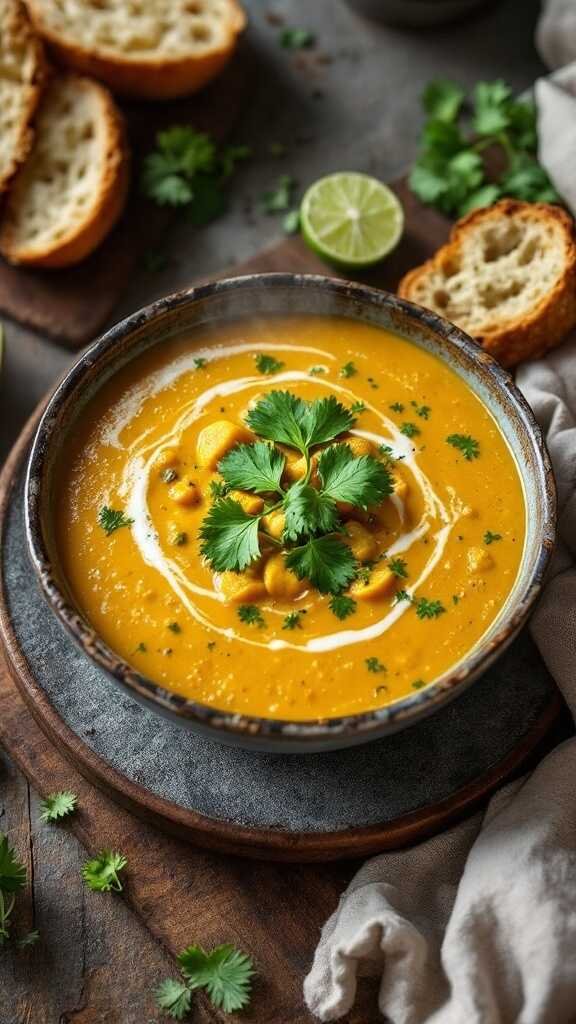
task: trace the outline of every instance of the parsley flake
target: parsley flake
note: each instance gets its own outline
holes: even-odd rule
[[[99,511],[98,516],[98,522],[108,537],[119,528],[131,526],[134,520],[125,516],[124,512],[119,510],[115,510],[107,506],[103,506]]]
[[[397,401],[389,405],[390,410],[400,414],[404,411],[405,406],[401,403]]]
[[[195,369],[199,369],[203,368],[207,365],[208,361],[205,357],[194,357],[193,364]]]
[[[392,559],[388,563],[388,567],[390,570],[396,577],[404,579],[408,577],[407,564],[404,559],[397,557]]]
[[[260,627],[265,627],[265,621],[259,608],[253,604],[243,604],[238,607],[237,612],[240,621],[249,625],[256,625]]]
[[[284,49],[295,50],[311,47],[315,42],[315,36],[310,30],[302,28],[293,28],[287,27],[282,30],[279,37],[280,44]]]
[[[169,623],[167,628],[174,634],[180,634],[182,631],[182,629],[178,622],[174,621]]]
[[[188,541],[188,534],[184,531],[179,531],[174,535],[173,544],[176,546],[184,546]]]
[[[417,416],[426,420],[428,420],[431,412],[431,407],[424,405],[419,405],[414,399],[411,404],[415,411]]]
[[[365,659],[366,666],[369,672],[374,673],[378,673],[386,671],[386,666],[381,663],[377,657],[369,657]]]
[[[451,434],[446,438],[446,442],[462,453],[467,461],[472,461],[473,459],[478,458],[480,453],[479,442],[469,435],[457,434]]]
[[[43,822],[55,822],[65,817],[70,814],[75,810],[78,798],[72,791],[59,791],[49,795],[41,801],[41,813],[40,817]]]
[[[255,361],[258,372],[264,375],[272,375],[277,373],[285,366],[284,362],[279,361],[272,356],[267,355],[263,353],[257,353],[255,356]]]
[[[484,542],[487,546],[502,539],[502,535],[498,533],[495,533],[489,530],[487,530],[484,535]]]
[[[309,376],[319,376],[325,374],[327,371],[327,367],[320,365],[311,367],[308,371]]]
[[[417,690],[422,688],[426,685],[424,681],[421,679],[417,679],[412,682],[412,688]]]
[[[348,595],[340,594],[334,594],[329,603],[330,609],[338,619],[343,620],[350,616],[356,611],[357,605],[356,601]]]
[[[302,616],[306,613],[306,609],[300,609],[288,613],[283,620],[282,629],[291,631],[297,628],[302,628]]]
[[[355,365],[352,361],[349,361],[340,368],[339,376],[347,379],[357,374],[358,371]]]
[[[414,602],[416,613],[420,620],[437,618],[447,610],[445,608],[439,600],[431,601],[424,597],[422,597],[415,600]]]
[[[411,439],[417,436],[421,433],[420,429],[412,422],[403,422],[400,427],[400,433],[407,437]]]

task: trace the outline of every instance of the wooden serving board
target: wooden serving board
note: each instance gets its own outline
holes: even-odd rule
[[[251,83],[250,68],[252,64],[245,40],[230,65],[215,82],[196,96],[171,103],[125,102],[120,104],[125,116],[132,155],[133,178],[129,201],[121,220],[107,239],[87,260],[69,269],[50,271],[12,267],[0,257],[0,310],[16,320],[45,334],[66,347],[77,348],[94,339],[108,319],[127,286],[138,263],[174,219],[174,212],[145,200],[140,194],[138,178],[144,155],[153,148],[156,133],[171,124],[189,124],[199,131],[208,132],[219,142],[229,134],[244,104]]]

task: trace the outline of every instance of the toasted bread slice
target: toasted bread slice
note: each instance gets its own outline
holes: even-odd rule
[[[26,0],[32,18],[39,33],[45,38],[60,61],[74,69],[102,80],[118,93],[152,99],[167,99],[195,92],[211,80],[222,70],[234,51],[238,35],[245,26],[245,15],[237,0],[130,0],[108,3],[101,0],[69,0],[64,4],[56,0]]]
[[[0,225],[0,251],[10,262],[45,267],[65,267],[81,261],[99,244],[112,228],[123,208],[128,188],[128,156],[122,119],[108,90],[92,80],[72,75],[54,77],[47,89],[38,112],[35,141],[31,154],[16,178],[8,198],[5,215]]]
[[[30,24],[26,10],[20,0],[0,0],[0,194],[4,191],[13,175],[28,154],[33,138],[31,123],[40,98],[46,70],[42,44]]]
[[[574,221],[562,208],[542,203],[526,203],[504,198],[493,206],[472,212],[454,226],[448,243],[438,250],[432,259],[407,274],[399,284],[399,295],[435,311],[460,327],[507,367],[540,355],[559,344],[576,322],[576,235]]]

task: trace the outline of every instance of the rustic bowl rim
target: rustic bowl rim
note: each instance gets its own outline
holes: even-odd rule
[[[156,711],[223,741],[259,748],[315,750],[374,740],[411,724],[447,704],[482,674],[512,641],[526,621],[540,593],[555,542],[556,518],[556,488],[549,455],[540,429],[530,407],[508,371],[456,326],[434,313],[383,290],[322,275],[286,273],[262,273],[222,279],[172,293],[145,306],[116,323],[84,351],[53,390],[37,427],[28,460],[25,484],[24,511],[29,555],[48,605],[86,655],[134,697]],[[411,693],[382,708],[340,717],[292,721],[222,711],[177,694],[146,677],[113,651],[72,603],[58,579],[43,528],[43,493],[49,468],[48,459],[59,415],[101,359],[121,341],[126,341],[138,328],[184,305],[197,303],[219,293],[261,287],[320,289],[355,303],[394,308],[435,334],[451,349],[461,349],[470,359],[468,367],[477,377],[491,380],[510,413],[521,421],[536,457],[537,472],[533,477],[543,504],[543,527],[534,568],[521,596],[503,613],[499,628],[486,649],[482,647],[463,658],[459,664],[422,689]]]

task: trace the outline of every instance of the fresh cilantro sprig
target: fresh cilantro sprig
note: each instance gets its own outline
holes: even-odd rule
[[[230,450],[221,460],[218,468],[228,488],[252,491],[258,494],[267,493],[282,493],[280,483],[286,460],[282,453],[271,445],[259,441],[253,444],[241,444]]]
[[[246,954],[227,943],[206,952],[198,945],[188,946],[177,958],[183,979],[165,979],[155,991],[158,1006],[174,1020],[183,1020],[191,1010],[193,991],[200,989],[205,990],[215,1009],[221,1009],[226,1013],[232,1013],[244,1009],[250,1002],[252,979],[255,973],[252,959]]]
[[[247,415],[246,420],[250,428],[261,437],[277,443],[283,443],[307,455],[311,447],[328,442],[352,427],[354,418],[352,412],[331,396],[312,402],[307,402],[286,391],[273,391],[263,398]]]
[[[40,817],[43,822],[56,822],[69,815],[76,809],[77,799],[77,795],[70,791],[60,791],[50,794],[41,801],[41,813]]]
[[[6,835],[0,833],[0,947],[10,938],[10,920],[15,902],[16,894],[25,884],[27,875],[26,868],[18,859],[14,850],[10,845]]]
[[[250,156],[249,147],[236,145],[219,148],[208,134],[198,132],[189,125],[174,125],[156,135],[156,149],[145,157],[141,182],[143,194],[158,204],[176,207],[186,207],[189,218],[197,225],[205,224],[221,214],[225,207],[225,183],[232,173],[237,162]]]
[[[438,79],[430,83],[423,94],[422,101],[427,118],[423,129],[419,156],[410,174],[410,188],[423,202],[433,206],[450,216],[460,216],[474,209],[491,204],[501,197],[508,196],[527,201],[561,202],[560,198],[537,159],[537,135],[536,110],[533,103],[514,99],[511,88],[503,81],[479,82],[473,92],[471,104],[466,105],[466,95],[458,83]],[[497,149],[503,169],[497,177],[490,178],[482,155],[485,149]],[[470,115],[466,123],[462,118],[467,108]]]
[[[99,511],[98,516],[98,522],[108,537],[118,529],[123,527],[127,527],[133,524],[133,520],[125,515],[123,511],[119,510],[115,510],[107,506],[103,506]]]
[[[336,594],[331,597],[329,605],[331,611],[339,620],[343,620],[354,614],[357,608],[357,604],[355,600],[348,595],[342,594]]]
[[[85,863],[82,870],[82,876],[89,889],[99,892],[122,891],[123,885],[120,876],[121,871],[127,866],[127,858],[119,852],[104,849],[96,856]]]
[[[257,353],[255,357],[255,361],[258,372],[264,375],[272,375],[279,372],[283,368],[284,363],[269,355],[262,353]]]
[[[356,574],[357,563],[349,547],[333,536],[328,535],[317,538],[311,538],[304,544],[288,550],[285,557],[286,566],[301,580],[308,579],[321,594],[338,594],[352,582]]]
[[[471,461],[479,457],[480,453],[480,449],[479,442],[469,435],[453,434],[446,437],[446,442],[462,453],[467,461]]]
[[[486,530],[484,534],[484,542],[487,546],[502,539],[502,535],[500,533],[494,532],[490,530]]]

